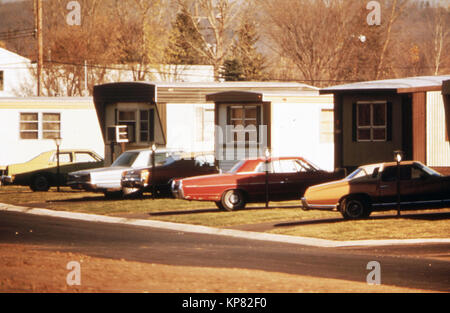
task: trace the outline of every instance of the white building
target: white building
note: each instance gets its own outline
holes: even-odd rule
[[[92,98],[58,97],[49,98],[43,97],[34,97],[32,98],[0,98],[0,115],[1,119],[0,130],[0,170],[13,163],[21,163],[29,160],[42,152],[57,149],[53,138],[62,137],[61,149],[91,149],[101,156],[104,156],[104,145]]]
[[[36,69],[36,65],[26,58],[0,47],[0,97],[29,96],[35,96],[37,91],[37,83],[33,73]],[[153,68],[142,66],[140,70],[146,73],[146,77],[151,77],[154,81],[177,82],[215,82],[214,69],[212,65],[160,65]],[[107,82],[133,81],[138,80],[138,76],[143,74],[139,72],[139,65],[121,64],[116,64],[105,66],[94,65],[86,63],[78,65],[84,68],[84,76],[82,82],[83,88],[87,89],[88,83],[104,71],[102,81]],[[50,93],[42,83],[42,94],[50,94],[60,96],[65,96],[71,94],[70,90],[74,88],[73,83],[73,71],[67,72],[64,66],[57,66],[53,65],[49,71],[44,70],[42,74],[43,81],[52,80],[51,85],[53,89]]]
[[[26,58],[2,48],[0,48],[0,97],[14,97],[26,93],[30,94],[30,90],[23,89],[34,85],[34,79],[31,71],[32,65],[30,60]]]

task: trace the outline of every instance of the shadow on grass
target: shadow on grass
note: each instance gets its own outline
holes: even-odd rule
[[[223,212],[221,213],[228,212],[215,207],[213,208],[192,209],[186,210],[167,211],[159,212],[149,213],[149,215],[154,216],[178,215],[188,214],[203,213],[218,213]],[[260,206],[253,206],[249,207],[246,207],[242,209],[234,210],[229,212],[231,215],[233,212],[250,211],[256,211],[278,209],[283,208],[301,208],[298,206],[274,206],[270,207]]]
[[[385,215],[373,216],[363,219],[358,220],[379,220],[402,219],[425,220],[431,221],[436,220],[442,220],[450,218],[450,212],[443,212],[421,213],[408,213],[403,211],[400,216],[397,216],[396,213]],[[288,227],[306,225],[333,223],[346,222],[352,220],[347,220],[341,217],[336,218],[316,219],[300,221],[292,222],[285,222],[272,225],[275,227]]]

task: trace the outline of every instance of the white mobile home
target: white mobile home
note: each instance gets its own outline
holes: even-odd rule
[[[0,169],[10,164],[24,162],[45,151],[57,149],[53,139],[58,137],[62,138],[61,149],[91,149],[101,156],[104,156],[104,145],[97,117],[92,98],[56,97],[52,98],[40,97],[30,98],[0,98]]]
[[[320,95],[316,88],[304,84],[294,83],[263,82],[161,83],[128,82],[122,82],[95,86],[94,91],[94,100],[105,143],[105,158],[108,163],[112,158],[112,148],[116,156],[122,150],[121,145],[113,145],[108,135],[108,128],[117,125],[128,125],[129,142],[123,148],[128,149],[148,147],[154,144],[191,152],[215,152],[216,159],[221,167],[225,169],[248,154],[230,154],[230,148],[238,146],[245,149],[254,146],[259,157],[268,148],[274,156],[303,156],[324,169],[333,169],[333,96]],[[257,139],[252,137],[252,126]],[[231,136],[227,130],[232,130]],[[245,127],[241,132],[240,126]],[[243,139],[238,138],[241,134]]]

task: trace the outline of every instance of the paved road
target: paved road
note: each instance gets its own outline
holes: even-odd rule
[[[174,265],[245,268],[340,279],[362,282],[366,282],[366,277],[370,271],[365,268],[370,261],[378,261],[381,266],[381,284],[450,292],[450,261],[423,257],[431,255],[448,254],[450,250],[450,244],[437,244],[406,246],[382,247],[334,248],[320,248],[221,236],[190,233],[129,225],[92,222],[26,214],[15,212],[0,212],[0,243],[34,244],[69,252],[78,252],[93,256]]]

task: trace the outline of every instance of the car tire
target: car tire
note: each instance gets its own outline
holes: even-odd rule
[[[362,197],[351,196],[344,199],[341,204],[341,212],[342,216],[346,219],[357,219],[366,218],[370,215],[371,211],[370,210],[368,201]]]
[[[37,175],[32,178],[30,186],[30,189],[35,192],[41,191],[44,192],[48,191],[50,189],[50,185],[48,177],[44,175]]]
[[[124,195],[122,191],[105,191],[104,193],[105,199],[112,200],[122,199]]]
[[[224,193],[221,200],[221,203],[223,207],[226,211],[231,211],[235,210],[242,209],[245,207],[246,203],[245,197],[243,192],[239,190],[235,189],[231,190],[229,190]]]
[[[221,201],[215,201],[215,203],[218,209],[219,208],[221,210],[226,210],[224,206],[223,206]]]

